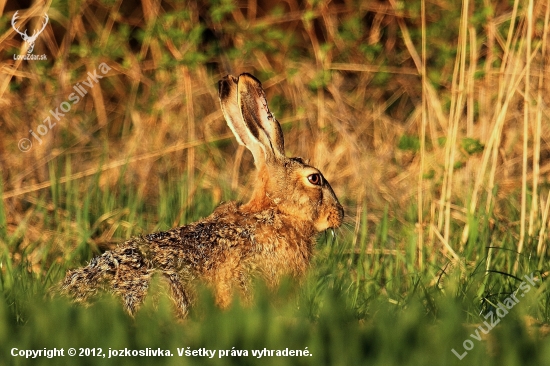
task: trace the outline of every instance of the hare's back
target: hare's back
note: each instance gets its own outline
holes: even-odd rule
[[[219,207],[208,217],[201,221],[162,232],[153,233],[144,237],[148,247],[147,256],[152,263],[154,267],[165,270],[171,269],[177,271],[183,269],[192,269],[198,272],[203,272],[213,269],[233,256],[241,258],[246,257],[251,250],[251,238],[253,234],[254,228],[246,223],[235,203],[228,203]]]

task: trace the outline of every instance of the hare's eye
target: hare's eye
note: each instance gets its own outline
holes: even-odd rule
[[[322,186],[322,178],[320,174],[312,174],[308,176],[308,180],[311,184],[320,186],[321,184]]]

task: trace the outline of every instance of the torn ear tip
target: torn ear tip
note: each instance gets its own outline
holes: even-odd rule
[[[219,97],[222,99],[226,98],[230,93],[231,91],[231,87],[232,83],[233,85],[237,84],[238,79],[231,75],[226,75],[226,76],[219,80],[218,83],[218,87]]]
[[[228,84],[225,79],[222,79],[218,81],[218,92],[220,99],[223,99],[227,97],[229,93],[230,89]]]
[[[218,83],[220,85],[223,83],[234,82],[232,83],[237,83],[238,79],[239,78],[232,76],[234,75],[228,74],[226,76],[222,77],[223,78],[219,80]]]

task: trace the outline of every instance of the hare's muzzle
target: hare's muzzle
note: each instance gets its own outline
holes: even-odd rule
[[[342,206],[338,203],[335,208],[330,214],[328,220],[330,226],[328,227],[333,228],[338,228],[342,224],[344,216],[344,211]]]
[[[333,229],[340,227],[343,222],[344,214],[343,208],[334,196],[335,202],[329,206],[324,210],[324,214],[322,213],[315,223],[316,231],[320,232],[330,228]]]

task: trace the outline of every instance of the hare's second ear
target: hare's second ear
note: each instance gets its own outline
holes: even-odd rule
[[[255,162],[258,167],[265,162],[265,154],[264,145],[258,139],[258,132],[253,125],[252,130],[247,125],[241,114],[241,110],[238,104],[238,90],[237,92],[238,79],[231,75],[228,75],[219,81],[219,97],[222,111],[228,125],[235,136],[238,142],[248,148],[254,156]]]
[[[284,156],[284,141],[282,131],[280,125],[269,110],[265,94],[260,82],[253,76],[244,72],[238,79],[238,104],[241,109],[242,117],[251,131],[264,146],[265,153],[270,153],[276,156]]]

